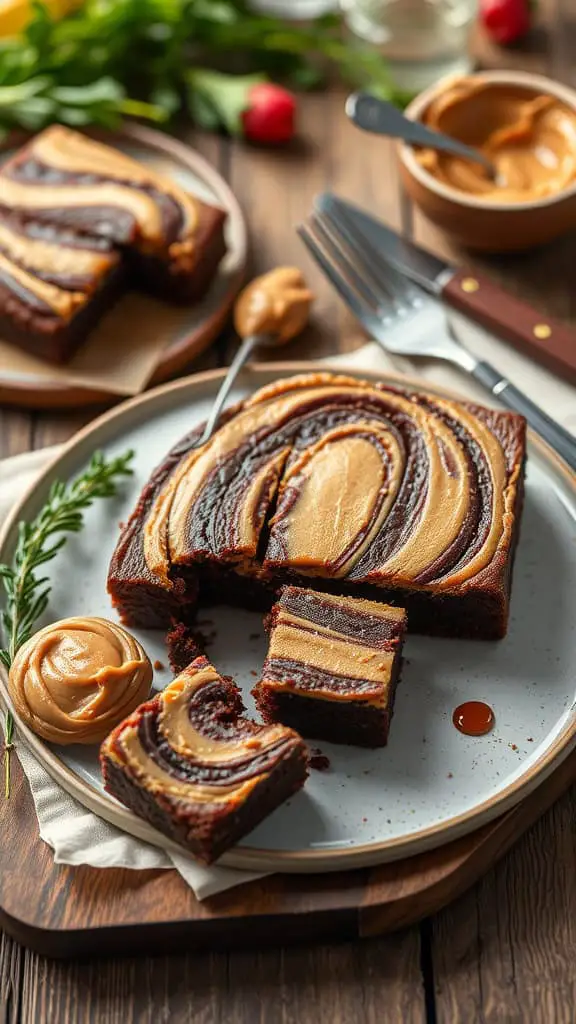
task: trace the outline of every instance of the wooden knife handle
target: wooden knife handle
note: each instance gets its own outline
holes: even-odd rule
[[[457,270],[444,287],[442,294],[446,301],[475,321],[509,342],[521,351],[544,364],[565,379],[576,383],[576,328],[571,328],[552,318],[538,313],[527,303],[513,296],[488,279],[473,271]]]

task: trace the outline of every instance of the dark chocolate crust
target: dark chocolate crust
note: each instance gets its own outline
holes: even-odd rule
[[[303,785],[307,776],[307,748],[297,734],[280,726],[273,731],[242,717],[243,705],[239,690],[232,682],[219,676],[204,657],[200,657],[160,695],[142,705],[112,732],[102,745],[100,759],[106,790],[135,812],[195,855],[202,862],[211,863]],[[189,753],[174,749],[166,724],[177,700],[186,712],[190,725]],[[202,741],[194,754],[194,736],[211,740],[214,745],[223,744],[223,756],[220,762],[212,756],[206,761],[202,755]],[[147,766],[147,759],[155,765],[157,774],[152,781]],[[230,743],[237,756],[230,758]],[[133,761],[139,750],[142,761]]]

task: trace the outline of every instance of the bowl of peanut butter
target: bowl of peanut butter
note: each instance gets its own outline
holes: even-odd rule
[[[413,99],[405,114],[482,151],[496,168],[493,177],[482,166],[455,155],[401,144],[399,150],[401,174],[406,190],[425,215],[464,247],[487,252],[521,251],[546,242],[576,227],[576,91],[544,77],[521,72],[496,71],[443,80]]]

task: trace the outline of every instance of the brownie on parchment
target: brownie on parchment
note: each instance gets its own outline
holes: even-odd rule
[[[113,246],[107,240],[78,235],[69,229],[52,226],[33,220],[24,220],[0,209],[0,336],[34,354],[51,362],[62,363],[72,355],[77,346],[119,296],[126,277],[126,270]]]
[[[226,251],[224,232],[226,213],[184,190],[174,181],[113,148],[68,128],[54,124],[33,138],[0,167],[0,213],[4,221],[12,217],[24,225],[24,234],[44,225],[46,249],[42,253],[38,244],[17,245],[4,237],[12,255],[0,246],[1,328],[5,337],[50,361],[62,362],[69,356],[118,293],[121,280],[169,301],[195,302],[204,296]],[[82,265],[92,277],[92,287],[69,287],[67,282],[85,273],[74,274],[67,251],[71,247],[101,255],[99,263],[85,255]],[[49,266],[55,267],[58,281],[49,280]],[[115,270],[106,273],[105,254]]]

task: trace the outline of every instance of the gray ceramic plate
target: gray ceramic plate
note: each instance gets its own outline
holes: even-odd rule
[[[407,664],[400,684],[388,748],[376,751],[320,743],[332,766],[326,773],[312,772],[305,789],[279,809],[221,860],[227,866],[278,871],[324,871],[375,864],[417,853],[470,832],[506,810],[537,786],[571,750],[576,738],[575,691],[576,637],[573,603],[576,586],[576,495],[574,481],[543,445],[531,442],[522,533],[516,564],[510,630],[506,639],[496,644],[409,636],[406,647]],[[132,401],[103,417],[76,438],[17,509],[2,538],[0,560],[8,561],[14,541],[16,519],[34,516],[54,475],[66,479],[81,469],[96,446],[114,454],[132,446],[136,451],[135,477],[118,500],[101,502],[86,515],[86,527],[47,567],[53,586],[47,620],[73,615],[112,615],[105,584],[109,559],[118,535],[118,521],[127,518],[143,483],[174,441],[205,417],[221,376],[220,370],[166,386]],[[22,729],[33,750],[54,777],[81,802],[129,832],[166,848],[170,843],[104,793],[100,782],[96,750],[78,748],[57,749]],[[266,643],[259,615],[222,607],[200,615],[213,622],[217,637],[209,652],[219,670],[236,678],[247,697],[265,656]],[[467,699],[483,699],[495,709],[495,731],[482,738],[466,738],[451,725],[452,709]],[[307,363],[248,369],[234,395],[235,399],[283,374],[311,369]],[[161,634],[137,632],[153,660],[166,660]],[[161,688],[171,676],[160,671],[154,683]]]

